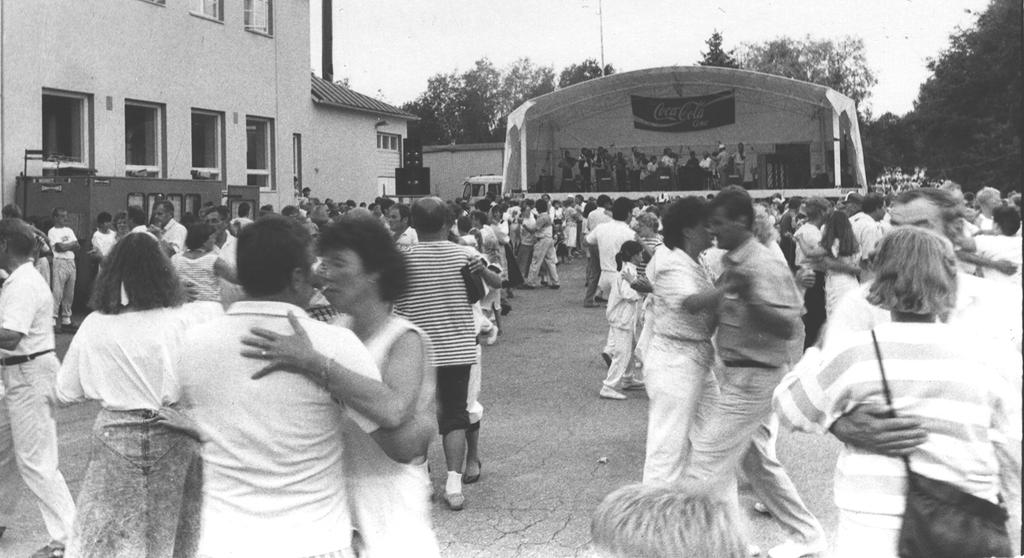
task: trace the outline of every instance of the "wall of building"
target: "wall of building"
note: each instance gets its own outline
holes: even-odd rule
[[[313,196],[321,199],[371,201],[382,194],[381,182],[386,183],[388,164],[399,159],[394,156],[377,149],[377,131],[399,135],[404,139],[407,135],[407,123],[403,120],[385,116],[387,124],[377,127],[378,116],[372,114],[352,111],[321,105],[314,105],[310,129],[311,136],[315,139],[306,151],[309,155],[304,162],[304,186],[309,187]],[[392,182],[394,173],[392,165],[390,172]]]
[[[309,131],[311,111],[309,72],[309,0],[274,1],[273,38],[244,30],[243,0],[224,0],[223,23],[190,14],[187,1],[169,0],[163,5],[143,0],[2,0],[3,49],[0,53],[2,156],[0,183],[3,201],[12,198],[16,177],[21,171],[24,150],[42,148],[42,89],[47,88],[91,95],[91,165],[99,175],[124,176],[124,101],[128,99],[163,104],[165,111],[165,177],[189,179],[191,175],[191,109],[198,108],[224,113],[224,157],[222,169],[226,184],[246,184],[246,115],[274,119],[274,189],[262,192],[261,203],[273,203],[277,208],[293,199],[292,134],[302,134],[305,154],[312,143]],[[307,177],[311,166],[303,162]]]
[[[503,144],[483,144],[479,148],[467,149],[463,146],[424,146],[423,155],[423,165],[431,170],[431,191],[443,199],[448,200],[463,196],[463,181],[469,176],[485,174],[502,174],[503,166]]]

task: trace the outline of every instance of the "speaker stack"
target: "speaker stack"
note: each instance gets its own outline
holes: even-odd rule
[[[423,168],[422,147],[421,141],[417,138],[406,138],[403,144],[403,167],[395,169],[396,195],[401,197],[422,196],[430,196],[430,168]]]

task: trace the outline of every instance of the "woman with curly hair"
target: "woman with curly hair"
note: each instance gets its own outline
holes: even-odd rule
[[[78,514],[66,555],[77,557],[174,557],[194,555],[198,538],[201,471],[198,434],[187,419],[174,408],[183,394],[175,370],[185,330],[200,321],[199,315],[183,305],[186,297],[176,272],[154,237],[145,233],[131,233],[116,243],[104,262],[95,283],[90,305],[96,310],[84,319],[71,343],[58,375],[55,391],[58,401],[68,403],[85,399],[98,401],[102,407],[93,428],[92,455],[78,496]]]
[[[904,225],[888,233],[878,244],[874,262],[876,277],[866,297],[872,305],[888,310],[893,322],[830,340],[820,354],[814,347],[775,391],[774,409],[789,427],[810,432],[826,432],[836,420],[863,404],[888,405],[880,369],[883,365],[896,417],[919,420],[929,436],[906,454],[911,471],[951,484],[961,491],[998,505],[1005,501],[1010,512],[1007,530],[1015,548],[993,553],[1000,556],[1019,555],[1020,522],[1021,355],[1010,344],[943,321],[956,307],[958,282],[956,257],[950,240],[926,229]],[[835,481],[835,501],[840,510],[835,555],[840,558],[859,556],[895,558],[905,505],[907,469],[902,459],[847,445],[841,450]]]

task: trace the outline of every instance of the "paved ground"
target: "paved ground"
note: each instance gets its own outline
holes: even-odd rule
[[[603,401],[596,396],[606,368],[598,355],[607,329],[602,309],[582,309],[583,260],[560,267],[562,290],[518,291],[498,345],[485,348],[482,401],[486,409],[481,432],[482,481],[466,487],[467,506],[462,512],[449,512],[440,502],[433,507],[435,527],[446,557],[556,557],[584,555],[588,544],[590,514],[604,495],[618,487],[641,480],[646,423],[646,395],[633,391],[627,401]],[[778,452],[813,513],[817,514],[831,536],[837,521],[830,488],[838,444],[831,438],[782,433]],[[96,405],[82,404],[58,410],[62,468],[75,495],[88,460],[88,436]],[[47,541],[42,520],[29,492],[22,490],[15,522],[0,541],[0,557],[23,558]],[[751,541],[766,549],[785,537],[774,521],[750,512],[748,526]],[[443,460],[436,444],[431,451],[434,485],[443,487]],[[751,500],[744,496],[744,507],[749,510]],[[62,336],[62,348],[66,347],[68,336]]]

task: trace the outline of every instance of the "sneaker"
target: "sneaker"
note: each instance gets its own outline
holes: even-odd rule
[[[558,284],[551,284],[547,286],[551,289],[556,290],[560,288],[560,285]]]
[[[645,382],[636,380],[629,379],[622,382],[621,389],[624,390],[641,390],[645,389]]]
[[[490,346],[494,345],[496,343],[499,333],[499,329],[497,326],[493,326],[490,331],[487,332],[484,341],[485,345]]]
[[[770,549],[768,553],[768,558],[801,558],[809,556],[814,556],[825,551],[827,546],[824,538],[822,537],[808,542],[800,542],[792,540],[787,541]]]
[[[763,503],[759,501],[755,501],[752,506],[755,511],[760,514],[770,516],[771,514],[767,507]]]
[[[461,492],[451,494],[445,493],[443,497],[444,500],[451,511],[459,511],[463,509],[465,504],[465,497]]]
[[[628,396],[616,390],[606,386],[603,386],[600,391],[599,394],[600,397],[605,399],[620,400],[626,400]]]
[[[65,546],[55,543],[51,543],[34,552],[31,556],[31,558],[63,558],[65,551]]]

